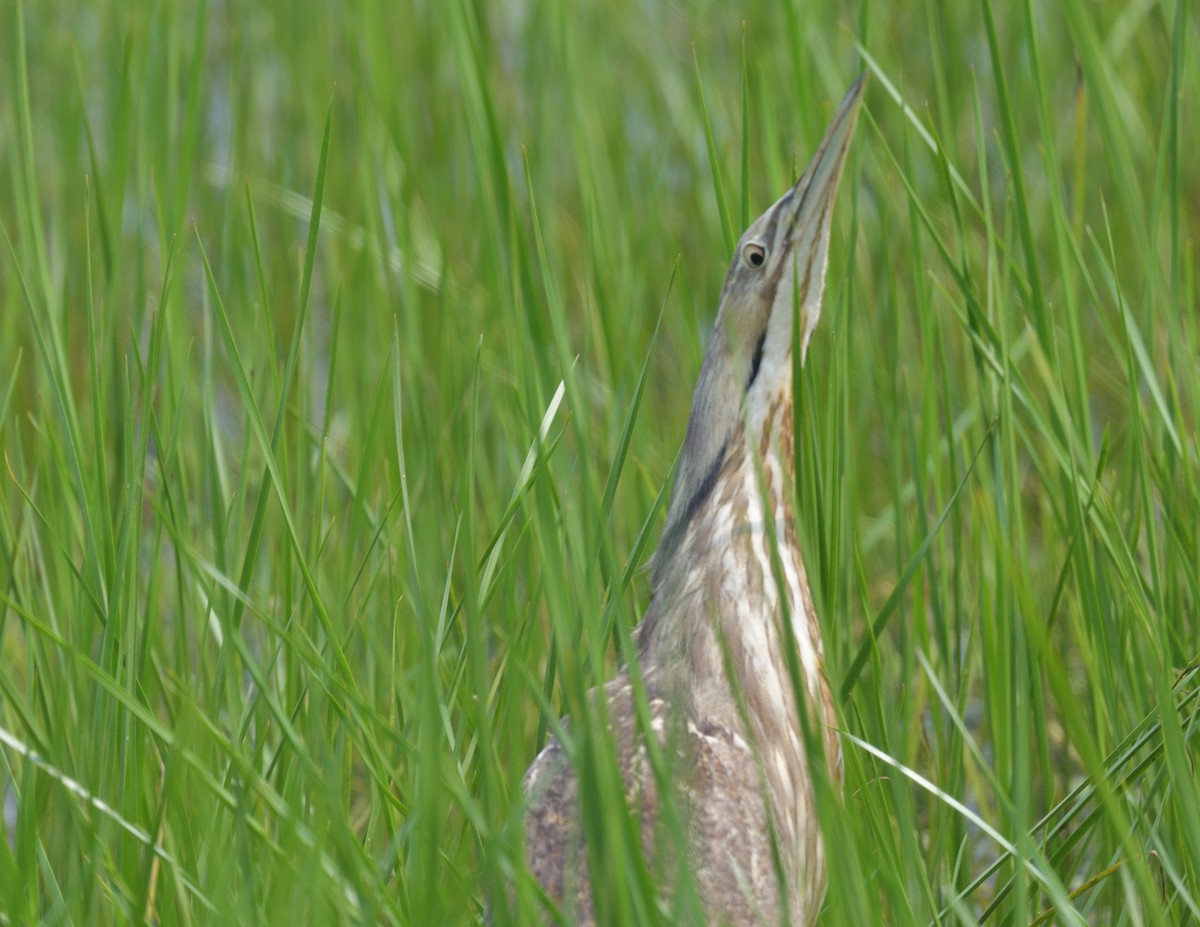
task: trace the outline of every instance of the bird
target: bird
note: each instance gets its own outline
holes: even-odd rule
[[[591,696],[603,700],[628,803],[649,860],[660,832],[663,803],[643,738],[653,736],[670,755],[672,780],[685,810],[683,852],[708,924],[812,924],[824,900],[826,869],[804,730],[818,732],[831,781],[841,787],[842,757],[818,622],[799,547],[794,506],[793,364],[803,364],[821,312],[834,204],[866,84],[865,71],[844,95],[809,165],[797,180],[739,239],[723,284],[715,324],[700,371],[660,542],[651,560],[651,601],[634,635],[650,725],[639,722],[629,666]],[[572,924],[597,923],[593,873],[604,873],[604,860],[588,862],[580,819],[578,774],[562,741],[552,736],[524,774],[524,843],[529,872]],[[799,687],[788,665],[788,649],[799,658]]]

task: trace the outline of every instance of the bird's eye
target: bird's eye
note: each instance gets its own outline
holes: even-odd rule
[[[763,266],[766,261],[767,253],[766,248],[757,242],[750,242],[744,247],[742,256],[745,263],[752,268],[758,268]]]

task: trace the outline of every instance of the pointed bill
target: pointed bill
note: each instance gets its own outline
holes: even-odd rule
[[[785,230],[778,240],[789,251],[799,300],[801,325],[800,340],[802,363],[812,333],[819,319],[826,270],[833,206],[864,93],[867,75],[865,71],[853,84],[840,103],[820,145],[799,180],[774,207],[781,227]],[[791,309],[792,288],[784,284],[777,292],[777,308]],[[788,298],[789,306],[778,307],[780,297]]]

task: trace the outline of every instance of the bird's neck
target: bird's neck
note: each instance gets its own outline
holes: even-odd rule
[[[802,809],[811,798],[803,729],[825,730],[826,758],[836,776],[840,761],[818,627],[796,536],[792,501],[794,464],[791,390],[783,388],[760,410],[750,409],[730,439],[713,491],[695,513],[665,564],[659,564],[654,600],[642,631],[643,667],[651,667],[690,717],[723,724],[757,745],[784,842],[794,847],[799,860],[817,851],[800,846]],[[798,705],[788,649],[794,648],[804,697]],[[799,711],[808,711],[809,725],[800,720]]]
[[[790,631],[811,697],[817,697],[821,670],[821,643],[796,536],[793,506],[794,450],[790,382],[762,396],[762,400],[746,408],[743,419],[730,436],[712,490],[700,504],[666,554],[668,561],[656,565],[655,597],[642,639],[645,656],[655,666],[676,668],[687,675],[687,686],[704,711],[713,712],[722,698],[728,703],[723,710],[734,706],[722,659],[727,652],[736,687],[777,663],[782,673]],[[792,721],[790,708],[777,720],[782,724]],[[790,679],[780,679],[785,691],[791,691]]]

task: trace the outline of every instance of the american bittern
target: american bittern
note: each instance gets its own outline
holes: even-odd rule
[[[791,925],[812,923],[825,893],[825,866],[800,713],[824,723],[807,725],[823,737],[830,775],[840,782],[841,758],[818,626],[796,537],[793,510],[793,317],[797,318],[801,364],[820,314],[834,201],[862,95],[864,74],[844,97],[813,159],[798,181],[742,235],[725,280],[715,327],[701,370],[662,539],[653,560],[653,600],[637,632],[653,736],[670,749],[686,819],[686,855],[707,919],[714,924],[778,924],[786,911]],[[552,739],[526,772],[526,844],[531,872],[551,897],[583,924],[595,924],[592,883],[581,843],[577,780],[560,742]],[[652,854],[660,809],[657,784],[640,737],[630,677],[624,672],[602,690],[631,810],[641,819],[643,846]],[[807,704],[798,704],[785,654],[792,635]],[[782,860],[782,885],[772,849],[772,831]]]

